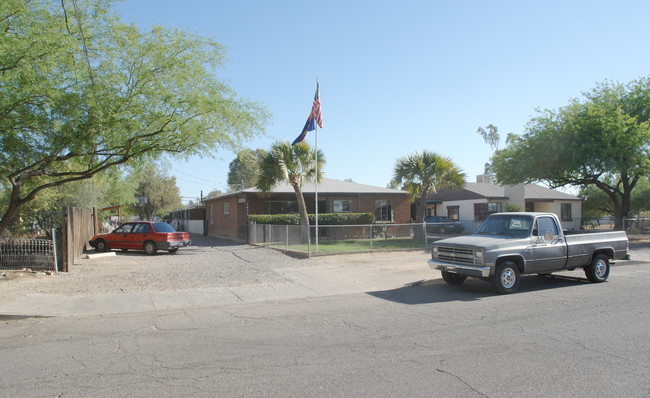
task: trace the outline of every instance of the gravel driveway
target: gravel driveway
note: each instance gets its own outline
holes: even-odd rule
[[[297,265],[304,260],[293,258],[277,251],[261,247],[256,247],[199,235],[191,235],[192,245],[173,254],[161,251],[157,255],[149,256],[137,251],[127,252],[115,251],[116,255],[91,259],[84,259],[67,273],[61,273],[57,276],[47,276],[40,273],[24,274],[11,280],[0,280],[0,304],[11,299],[18,293],[34,292],[64,295],[77,295],[89,293],[110,293],[171,290],[220,286],[229,287],[267,283],[284,282],[286,278],[272,269]]]

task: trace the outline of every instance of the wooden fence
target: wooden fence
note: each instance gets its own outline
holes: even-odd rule
[[[62,249],[61,264],[59,267],[60,271],[68,272],[72,265],[80,261],[85,248],[94,233],[93,224],[93,216],[91,211],[85,209],[72,207],[64,207],[63,212],[62,237]]]

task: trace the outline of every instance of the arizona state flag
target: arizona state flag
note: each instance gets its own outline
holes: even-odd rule
[[[309,116],[304,126],[300,135],[293,141],[292,146],[304,140],[308,131],[314,131],[316,128],[316,123],[321,129],[323,126],[320,101],[319,88],[319,84],[317,80],[317,87],[311,111]]]

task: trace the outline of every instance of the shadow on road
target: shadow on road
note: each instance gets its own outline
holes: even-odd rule
[[[449,285],[441,279],[426,281],[420,281],[400,288],[383,291],[370,292],[366,294],[382,299],[398,303],[410,305],[427,304],[458,301],[475,301],[490,297],[499,296],[493,288],[490,282],[474,278],[468,278],[463,284],[455,286]],[[586,278],[582,278],[560,275],[552,275],[544,276],[532,275],[522,277],[518,294],[523,294],[531,292],[592,284]]]

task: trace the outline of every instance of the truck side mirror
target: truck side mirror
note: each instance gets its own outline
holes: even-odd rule
[[[546,229],[544,233],[544,240],[547,241],[552,241],[553,239],[553,231],[550,229]]]

